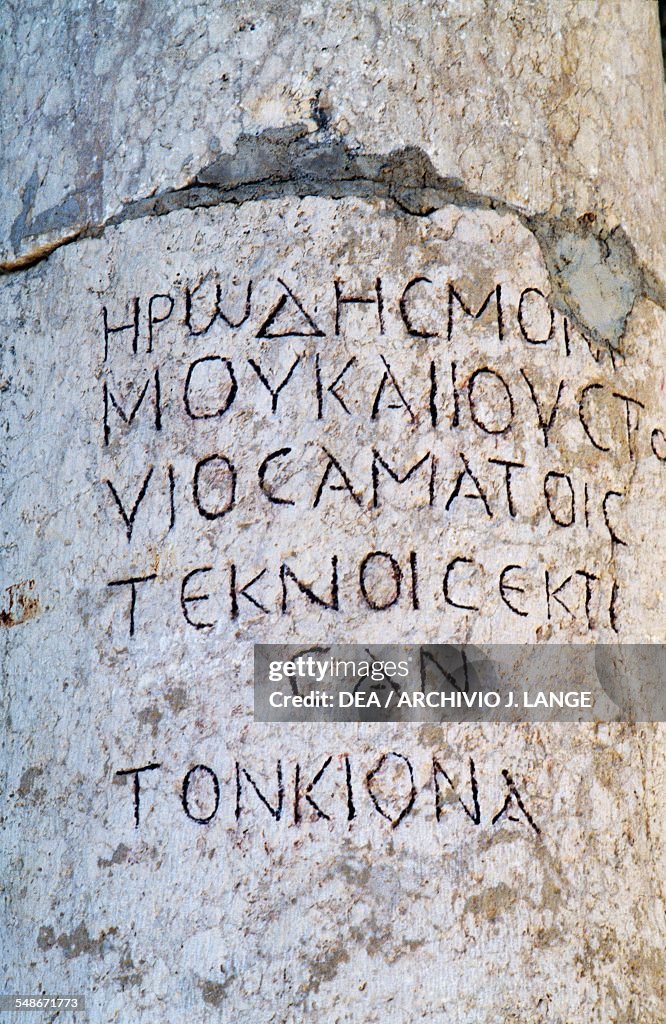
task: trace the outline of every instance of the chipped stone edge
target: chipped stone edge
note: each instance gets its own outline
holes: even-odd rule
[[[234,154],[225,154],[200,169],[185,185],[124,203],[120,211],[100,222],[72,225],[72,229],[0,264],[0,275],[14,274],[38,265],[59,249],[82,239],[101,237],[106,230],[132,220],[163,216],[181,210],[267,201],[290,197],[381,199],[391,202],[406,215],[425,217],[446,206],[491,211],[516,218],[532,234],[540,247],[550,282],[550,301],[589,341],[619,352],[635,302],[644,297],[666,310],[666,286],[637,256],[635,247],[622,226],[609,227],[603,211],[588,211],[581,216],[564,209],[556,218],[546,213],[529,213],[506,200],[467,189],[460,179],[441,177],[422,148],[405,146],[384,154],[365,153],[360,146],[350,146],[323,123],[313,134],[304,123],[287,128],[269,129],[255,135],[240,134]],[[40,235],[40,231],[31,232],[30,210],[24,208],[11,230],[19,241]],[[45,212],[37,222],[60,221],[60,208]]]

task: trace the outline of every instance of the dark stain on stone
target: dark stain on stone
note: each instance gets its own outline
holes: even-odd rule
[[[123,864],[127,859],[131,849],[121,842],[116,848],[112,855],[109,859],[98,858],[98,867],[107,868],[116,865]]]
[[[348,886],[352,886],[358,889],[364,889],[369,883],[371,872],[371,867],[367,864],[358,864],[343,858],[338,858],[335,863],[335,870],[328,877],[332,877],[336,874],[342,875]]]
[[[29,228],[22,237],[35,237],[50,231],[63,230],[70,228],[79,221],[85,209],[80,198],[75,192],[65,198],[62,202],[41,212],[33,217]]]
[[[177,713],[186,709],[189,703],[187,696],[187,692],[185,688],[180,686],[175,686],[163,694],[172,712]]]
[[[38,597],[32,594],[35,584],[35,580],[27,580],[12,585],[4,590],[8,597],[7,608],[0,612],[0,627],[10,628],[24,623],[38,616],[40,605]]]
[[[214,981],[207,979],[199,979],[197,983],[201,991],[204,1002],[218,1009],[226,997],[228,988],[235,978],[235,974],[231,974],[221,982]]]
[[[126,947],[119,961],[119,971],[116,977],[123,987],[132,987],[140,984],[143,980],[143,974],[139,971],[135,970],[135,965],[128,946]]]
[[[375,913],[372,909],[361,924],[350,928],[350,937],[354,945],[365,948],[368,957],[372,958],[381,952],[387,957],[387,950],[393,937],[392,932],[392,919],[390,915],[382,924],[378,921]]]
[[[90,937],[86,924],[82,922],[69,934],[62,932],[57,938],[53,926],[41,926],[37,938],[37,947],[43,951],[49,951],[56,947],[60,948],[67,959],[72,959],[84,954],[95,956],[101,956],[104,952],[108,937],[117,933],[117,929],[113,927],[106,930],[102,930],[96,938]]]
[[[144,725],[150,725],[152,738],[153,737],[157,736],[158,726],[163,714],[156,705],[151,705],[150,707],[142,709],[137,716],[140,723]]]
[[[38,766],[31,766],[22,773],[21,779],[18,787],[17,792],[20,797],[25,797],[30,793],[36,779],[43,774],[43,769]]]
[[[341,966],[351,958],[347,947],[342,943],[329,950],[324,951],[316,960],[309,961],[309,991],[317,993],[321,985],[332,981],[336,976]]]
[[[46,951],[52,949],[56,942],[54,929],[50,926],[41,926],[37,938],[37,945],[40,950]]]
[[[18,254],[22,241],[26,239],[34,239],[49,232],[67,232],[76,227],[78,236],[81,227],[90,221],[91,195],[99,190],[99,183],[94,175],[88,185],[82,189],[68,194],[61,202],[34,215],[33,209],[41,181],[35,168],[22,191],[22,208],[10,228],[10,239],[14,253]]]
[[[505,883],[501,882],[495,886],[488,887],[468,897],[463,908],[463,915],[470,913],[477,918],[482,918],[492,923],[506,911],[513,909],[517,903],[518,897],[515,891]]]
[[[330,124],[331,118],[330,104],[322,97],[322,90],[318,90],[310,102],[311,115],[320,130],[326,130]]]
[[[21,242],[27,233],[31,220],[31,213],[40,183],[36,166],[24,187],[21,194],[22,208],[12,224],[10,231],[10,239],[14,253],[18,253]]]

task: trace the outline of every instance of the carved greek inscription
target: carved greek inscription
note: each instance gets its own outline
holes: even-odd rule
[[[155,294],[104,296],[95,330],[100,340],[100,440],[105,459],[98,497],[112,538],[123,537],[128,569],[109,577],[108,586],[125,592],[114,597],[114,628],[120,640],[161,626],[140,614],[143,585],[159,588],[159,606],[179,609],[183,630],[213,635],[218,622],[254,623],[316,610],[323,615],[445,612],[452,623],[497,615],[507,624],[523,618],[533,627],[622,630],[623,597],[611,553],[632,546],[632,477],[637,462],[647,462],[658,478],[666,461],[664,425],[653,422],[646,400],[623,375],[623,361],[599,351],[552,308],[538,286],[492,282],[473,288],[430,269],[399,281],[363,268],[316,283],[278,269],[264,280],[226,277],[220,269],[188,283],[165,281]],[[174,529],[183,538],[209,535],[215,552],[204,564],[188,559],[186,538],[180,563],[164,574],[154,553]],[[234,543],[244,529],[261,529],[264,521],[280,533],[280,545],[241,554]],[[529,528],[546,538],[539,557],[511,556],[511,545]],[[416,538],[442,526],[442,543],[430,551],[395,535],[397,522]],[[559,543],[570,536],[570,552],[549,561],[549,543]],[[307,520],[311,534],[306,557],[298,540],[299,526]],[[329,535],[331,522],[345,522],[348,541]],[[177,359],[169,351],[178,337],[184,345]],[[499,564],[495,554],[500,537],[506,553]],[[464,543],[464,530],[473,531],[473,549]],[[171,437],[188,438],[176,450]]]
[[[164,761],[117,769],[114,776],[130,781],[128,793],[121,798],[126,802],[128,826],[138,829],[148,827],[146,822],[158,801],[172,802],[174,788],[179,794],[183,824],[208,828],[234,826],[242,830],[255,829],[261,835],[266,828],[280,829],[326,822],[343,829],[360,820],[381,832],[407,827],[417,811],[424,811],[430,826],[437,829],[462,823],[470,832],[517,828],[536,839],[544,828],[536,819],[529,778],[518,780],[508,767],[496,773],[483,772],[471,757],[452,767],[438,752],[428,762],[401,751],[384,751],[366,765],[347,754],[328,754],[312,761],[289,764],[281,756],[271,763],[257,763],[253,760],[236,759],[232,766],[195,763],[181,775]],[[174,774],[181,780],[177,788],[169,784],[169,777]]]

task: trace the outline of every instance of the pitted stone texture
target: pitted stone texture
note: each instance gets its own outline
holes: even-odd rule
[[[573,0],[487,3],[482,0],[454,0],[446,4],[268,3],[214,5],[152,0],[142,5],[63,3],[42,10],[13,3],[5,4],[2,67],[8,116],[3,143],[3,204],[0,227],[4,258],[10,261],[92,224],[99,225],[138,198],[187,185],[220,154],[234,153],[240,135],[304,125],[314,134],[370,154],[386,154],[405,145],[421,148],[441,175],[461,182],[470,190],[499,198],[529,212],[556,216],[565,208],[580,217],[595,211],[611,228],[621,223],[636,246],[638,256],[664,277],[664,228],[654,211],[664,208],[663,107],[657,5],[649,0]]]
[[[512,216],[450,207],[423,218],[397,212],[382,202],[285,199],[135,221],[56,253],[45,264],[3,281],[5,716],[7,793],[2,882],[9,889],[8,935],[1,950],[6,990],[50,989],[85,994],[91,1021],[404,1022],[407,1018],[460,1023],[661,1021],[664,918],[658,794],[664,792],[663,726],[271,726],[251,722],[251,642],[589,640],[596,638],[664,641],[664,315],[645,301],[636,306],[615,368],[609,354],[589,345],[534,293],[524,298],[522,333],[516,310],[526,288],[547,289],[547,275],[536,240]],[[236,469],[235,504],[225,515],[209,520],[195,507],[194,466],[223,455]],[[374,611],[364,599],[358,580],[362,558],[383,550],[397,558],[403,586],[395,607]],[[182,779],[197,763],[211,766],[220,781],[219,810],[209,826],[184,814]],[[545,507],[544,474],[570,474],[576,491],[576,523],[559,526]],[[198,505],[212,515],[231,500],[230,470],[219,460],[199,476]],[[426,465],[403,484],[382,476],[373,505],[372,447],[401,474],[427,453],[437,454],[432,506]],[[187,327],[186,286],[195,292],[190,329],[203,332],[221,287],[221,310],[234,323],[244,319],[249,279],[253,281],[247,320],[235,328],[218,317],[208,331],[196,335]],[[467,316],[454,298],[449,331],[449,283],[475,313],[498,284],[503,310],[502,338],[493,299],[479,318]],[[331,604],[332,557],[338,555],[338,612],[308,599],[281,564]],[[110,588],[109,581],[156,574],[137,590],[135,634],[130,638],[128,587]],[[139,829],[134,828],[132,777],[114,773],[140,764],[162,766],[142,775]],[[193,816],[214,809],[214,788],[200,776],[192,791]],[[508,563],[523,566],[509,593],[522,617],[499,597],[498,575]],[[111,326],[129,322],[140,297],[136,355],[131,330],[109,335],[106,362],[102,306]],[[571,611],[545,597],[545,572],[576,578],[560,595]],[[267,568],[250,592],[268,614],[239,594],[233,618],[230,563],[241,587]],[[472,559],[451,576],[449,598],[480,607],[474,612],[447,602],[442,579],[452,557]],[[511,516],[503,469],[490,459],[518,461]],[[437,820],[432,758],[447,770],[455,791],[440,774],[441,814]],[[329,818],[320,817],[304,792],[328,757],[332,758],[312,797]],[[525,374],[533,384],[546,425],[563,380],[547,442]],[[128,517],[151,466],[129,539],[115,489]],[[500,374],[511,394],[486,372],[470,404],[470,379],[476,369]],[[408,554],[417,552],[419,608],[414,606]],[[390,599],[390,577],[372,580],[376,604]],[[340,306],[336,333],[335,279],[342,295],[377,301]],[[509,772],[539,833],[511,796],[503,770]],[[414,774],[414,809],[394,828]],[[147,331],[149,296],[170,294],[155,303],[152,344]],[[155,430],[155,372],[160,371],[160,430]],[[281,820],[261,801],[243,771],[246,768]],[[476,825],[470,758],[480,788]],[[129,425],[126,419],[147,382],[144,402]],[[621,393],[643,403],[631,406],[630,432]],[[567,519],[567,502],[554,499],[555,518]],[[447,509],[466,458],[477,482],[467,472]],[[583,427],[579,409],[581,390],[589,385]],[[372,788],[366,777],[389,754]],[[334,466],[321,486],[333,454],[350,482]]]

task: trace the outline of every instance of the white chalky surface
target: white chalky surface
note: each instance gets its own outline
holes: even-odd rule
[[[663,103],[656,6],[643,0],[421,4],[300,3],[196,5],[153,1],[140,5],[6,5],[0,64],[7,110],[1,154],[0,409],[0,635],[3,730],[0,965],[3,993],[84,995],[91,1023],[400,1024],[661,1024],[664,1016],[664,734],[662,725],[260,724],[252,721],[252,644],[263,642],[665,643],[666,358],[663,277]],[[155,765],[141,774],[137,824],[131,768]],[[135,205],[165,193],[163,208]]]
[[[651,449],[652,431],[664,423],[661,346],[662,314],[646,303],[635,311],[617,368],[571,328],[567,356],[562,314],[554,313],[551,340],[533,345],[521,333],[516,311],[524,289],[548,290],[539,249],[512,217],[448,207],[420,219],[359,200],[284,200],[134,222],[62,251],[4,286],[5,549],[5,651],[8,786],[4,871],[10,942],[2,949],[8,990],[54,989],[85,993],[93,1020],[286,1020],[402,1021],[409,1015],[457,1021],[547,1019],[608,1020],[618,1004],[657,1022],[663,993],[658,964],[663,935],[658,829],[653,802],[662,770],[653,726],[258,725],[252,722],[251,643],[263,641],[516,641],[663,640],[663,464]],[[402,568],[401,593],[393,607],[377,612],[362,595],[358,569],[368,553],[389,553]],[[197,763],[210,767],[220,782],[219,808],[208,825],[188,819],[182,804],[183,777]],[[576,498],[574,524],[560,527],[547,509],[543,479],[549,471],[569,474]],[[372,508],[372,449],[402,475],[429,452],[438,458],[431,505],[429,460],[402,485],[383,472]],[[523,299],[525,332],[534,339],[549,335],[550,307],[535,291]],[[206,818],[215,806],[212,775],[198,771],[189,792],[190,813]],[[389,602],[396,586],[381,557],[369,569],[365,587],[375,605]],[[300,822],[293,819],[296,762],[305,785],[333,757],[314,794],[328,821],[301,797]],[[288,574],[283,613],[282,564],[331,605],[332,557],[337,556],[338,609],[312,603]],[[478,320],[454,304],[449,338],[448,285],[475,311],[501,285],[502,341],[494,298]],[[437,821],[432,768],[433,755],[455,781]],[[149,299],[156,293],[173,297],[173,312],[148,335]],[[210,320],[218,280],[227,319],[242,320],[251,279],[250,313],[239,328]],[[141,776],[140,827],[134,827],[132,778],[116,771],[159,763]],[[515,803],[493,824],[508,794],[501,770],[509,770],[535,828]],[[394,821],[409,799],[408,767],[410,761],[417,790],[413,808],[396,827],[376,809],[370,790]],[[626,495],[612,506],[611,527],[627,544],[613,544],[599,503],[609,488]],[[234,619],[229,585],[232,564],[240,588],[266,570],[249,592],[266,613],[240,593]],[[130,588],[109,582],[155,574],[137,587],[134,636],[129,635]],[[382,332],[377,303],[341,303],[335,334],[335,295],[375,297],[381,279]],[[269,454],[287,448],[264,476],[264,489],[294,505],[272,504],[259,485],[258,468]],[[643,402],[638,427],[628,432],[620,393]],[[470,757],[478,779],[481,820],[476,826],[456,797],[472,811]],[[545,439],[527,377],[548,419],[562,380],[558,411]],[[139,296],[139,328],[110,334],[105,355],[103,306],[109,327],[130,323]],[[579,395],[593,382],[585,423],[607,452],[596,449],[580,420]],[[490,458],[525,464],[514,472],[510,515],[504,468]],[[497,579],[508,564],[519,565],[505,594],[520,616],[501,597]],[[129,517],[149,471],[153,470],[128,532],[110,483]],[[251,359],[274,390],[298,361],[275,406]],[[556,585],[573,576],[548,609],[545,571]],[[455,567],[446,601],[442,577],[454,557],[471,559]],[[410,325],[434,336],[410,336],[398,300],[414,278],[403,307]],[[128,417],[147,381],[148,390],[131,423],[123,424],[117,404]],[[552,501],[553,515],[566,522],[572,504]],[[258,784],[280,820],[261,803],[243,770]],[[241,764],[241,811],[237,820],[235,761]],[[418,609],[408,564],[417,555]],[[187,327],[184,290],[197,286]],[[155,373],[160,379],[160,430],[156,429]],[[336,397],[328,388],[353,357]],[[170,302],[153,302],[154,320],[166,315]],[[280,810],[276,760],[281,760],[284,795]],[[316,385],[317,356],[322,377],[320,419]],[[389,753],[373,785],[365,776]],[[594,575],[588,612],[584,572]],[[588,526],[580,498],[588,482]],[[456,362],[458,424],[451,367]],[[347,764],[355,813],[350,821]]]

